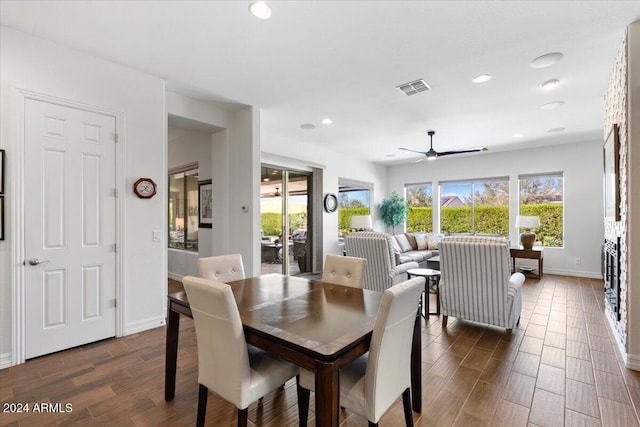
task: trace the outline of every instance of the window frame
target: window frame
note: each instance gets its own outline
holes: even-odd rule
[[[168,171],[167,180],[167,186],[168,190],[167,199],[168,218],[167,231],[167,235],[168,249],[186,251],[193,253],[199,253],[199,166],[197,161],[189,164],[173,168]],[[180,231],[178,230],[173,230],[174,224],[173,217],[178,208],[172,203],[174,199],[171,190],[171,181],[175,175],[183,174],[184,185],[181,191],[183,196],[183,204],[181,208],[184,216],[183,237],[178,247],[171,244],[175,242],[170,233]],[[189,191],[195,191],[196,201],[196,205],[190,208],[195,208],[196,216],[195,231],[190,228],[189,217],[194,215],[189,215],[189,199],[188,195]],[[195,189],[190,189],[188,185],[189,181],[186,177],[195,178]],[[195,245],[193,240],[189,242],[189,235],[195,233]]]
[[[557,246],[545,246],[543,241],[542,247],[552,249],[563,249],[565,246],[566,235],[565,230],[565,225],[564,221],[566,217],[565,210],[565,175],[563,171],[555,171],[553,172],[549,172],[526,174],[519,174],[517,178],[518,182],[518,205],[516,215],[521,215],[522,201],[522,180],[525,179],[529,180],[534,179],[543,179],[560,178],[562,183],[562,218],[561,225],[562,229],[561,238],[561,245]],[[520,230],[516,228],[517,235],[520,235]],[[541,227],[542,229],[543,220],[541,217]]]

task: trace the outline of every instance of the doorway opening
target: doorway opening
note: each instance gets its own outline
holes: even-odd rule
[[[261,274],[278,273],[289,275],[301,275],[312,271],[313,250],[312,239],[313,221],[312,172],[302,171],[263,164],[261,168],[260,202],[261,212]]]

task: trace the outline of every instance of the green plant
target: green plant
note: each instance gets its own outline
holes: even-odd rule
[[[381,203],[379,207],[382,220],[388,227],[392,227],[394,235],[396,226],[404,222],[406,218],[407,206],[405,199],[399,196],[396,192],[392,192],[390,196]]]

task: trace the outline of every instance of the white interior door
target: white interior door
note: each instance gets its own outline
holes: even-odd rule
[[[114,117],[36,100],[26,99],[25,104],[25,177],[24,183],[25,229],[25,271],[26,359],[114,336],[116,331],[115,284],[116,201],[115,196],[115,143],[116,123]]]

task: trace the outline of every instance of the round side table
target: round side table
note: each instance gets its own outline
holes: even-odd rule
[[[413,268],[406,271],[410,279],[413,276],[426,278],[425,284],[424,295],[425,302],[424,307],[425,307],[423,315],[425,317],[428,315],[440,315],[439,285],[440,271],[432,269],[422,268]],[[436,312],[429,312],[429,293],[434,293],[436,296]]]

